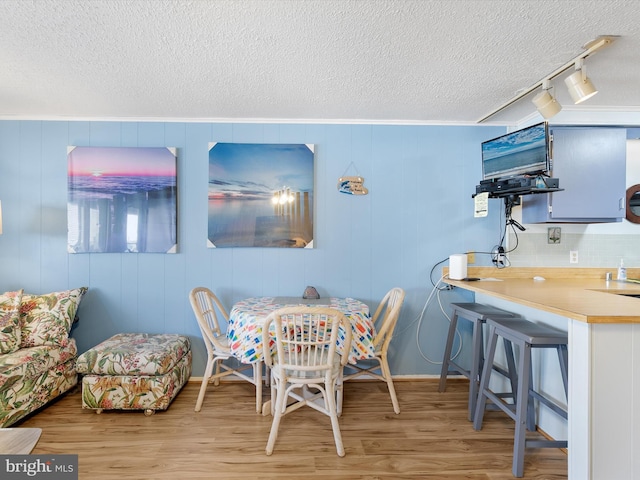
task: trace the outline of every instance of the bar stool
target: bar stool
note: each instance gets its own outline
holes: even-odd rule
[[[568,417],[567,410],[533,389],[532,380],[531,348],[553,348],[557,350],[564,390],[566,397],[568,390],[568,370],[567,333],[536,323],[521,319],[487,318],[486,323],[489,328],[489,341],[486,358],[480,382],[478,399],[474,416],[474,430],[481,430],[487,399],[510,416],[515,422],[514,450],[512,472],[515,477],[523,477],[525,447],[548,448],[567,448],[567,441],[543,440],[526,440],[526,429],[534,431],[536,426],[533,399],[535,398],[566,420]],[[501,400],[500,396],[489,389],[490,381],[498,337],[502,337],[506,341],[519,348],[519,356],[517,364],[517,387],[513,392],[515,403],[510,405]],[[509,369],[514,364],[511,360]],[[507,357],[513,354],[511,350]]]
[[[488,317],[497,318],[521,318],[520,315],[491,306],[475,303],[452,303],[453,313],[449,328],[442,365],[438,391],[444,393],[447,376],[451,374],[461,374],[470,380],[468,407],[468,420],[473,421],[477,399],[480,376],[484,362],[484,351],[483,326]],[[472,362],[469,371],[458,364],[451,356],[457,326],[458,318],[467,319],[473,323],[472,348]],[[509,375],[502,369],[495,367],[502,375]],[[511,379],[515,385],[515,376]]]

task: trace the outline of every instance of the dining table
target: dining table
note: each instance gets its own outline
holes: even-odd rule
[[[353,298],[328,297],[319,299],[304,299],[300,297],[281,297],[266,296],[248,298],[235,303],[230,312],[227,330],[228,344],[233,355],[243,363],[249,364],[264,360],[262,327],[268,315],[279,308],[298,305],[313,306],[322,306],[336,309],[344,314],[350,322],[352,330],[352,339],[348,354],[350,364],[362,359],[373,358],[375,354],[375,348],[373,342],[375,335],[375,328],[370,315],[369,307],[363,302]],[[344,339],[344,334],[338,334],[337,352],[343,354],[345,350]]]

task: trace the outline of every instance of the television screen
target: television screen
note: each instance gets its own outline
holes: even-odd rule
[[[486,141],[482,143],[482,158],[483,180],[497,180],[511,177],[527,175],[548,174],[550,169],[548,150],[548,127],[545,121],[538,124]]]

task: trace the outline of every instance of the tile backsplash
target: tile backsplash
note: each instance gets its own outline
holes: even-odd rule
[[[517,240],[512,232],[509,236],[507,251],[517,244],[517,248],[508,254],[510,265],[516,267],[534,266],[567,267],[606,267],[617,268],[622,257],[626,267],[640,267],[640,235],[624,234],[604,234],[562,233],[560,243],[552,244],[548,243],[547,232],[543,233],[535,233],[519,234]],[[570,251],[578,251],[578,263],[570,263]]]

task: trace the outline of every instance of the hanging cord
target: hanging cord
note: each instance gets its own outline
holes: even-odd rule
[[[423,351],[419,341],[421,328],[427,308],[435,294],[437,297],[440,310],[449,323],[451,319],[444,309],[440,295],[443,290],[448,290],[448,288],[439,287],[446,275],[442,275],[431,291],[419,315],[403,329],[397,333],[401,334],[409,329],[413,324],[417,322],[416,337],[416,343],[418,351],[423,359],[429,363],[436,365],[441,365],[443,361],[435,361],[429,358]],[[457,328],[455,333],[458,340],[458,348],[453,357],[451,358],[456,358],[460,353],[462,349],[462,338]]]
[[[436,291],[447,290],[453,289],[448,285],[439,286],[442,282],[442,281],[447,275],[443,274],[436,284],[433,280],[433,273],[437,266],[443,263],[448,260],[448,257],[433,265],[433,266],[430,272],[429,278],[433,288],[426,301],[421,313],[401,330],[397,330],[399,334],[402,333],[412,327],[414,323],[421,321],[427,307],[433,296]]]
[[[433,280],[433,274],[437,266],[442,264],[447,261],[448,261],[449,257],[447,257],[442,260],[436,263],[432,268],[430,272],[429,278],[431,283],[434,288],[438,288],[436,284]],[[445,286],[440,289],[447,290],[451,289],[450,285],[445,285]],[[441,282],[441,281],[444,277],[444,275],[443,275],[438,282],[438,286]]]
[[[352,167],[354,171],[355,169],[355,176],[361,177],[353,161],[351,161],[344,172],[342,176],[343,177],[349,176],[347,174]]]
[[[505,218],[504,231],[500,227],[500,239],[499,244],[495,246],[492,253],[495,266],[499,269],[509,267],[511,264],[506,254],[515,251],[519,243],[518,235],[516,229],[523,231],[527,230],[521,224],[512,218],[512,209],[517,199],[516,197],[511,196],[509,197],[505,197],[504,208],[505,208],[504,213]],[[515,244],[512,249],[506,250],[503,247],[509,227],[510,227],[514,235],[515,240]],[[499,255],[502,260],[497,260]]]
[[[504,227],[504,234],[503,231],[503,226],[502,221],[499,225],[499,243],[492,248],[491,257],[493,263],[496,268],[504,268],[507,266],[506,262],[506,258],[503,245],[506,237],[506,233],[508,221],[506,204],[506,200],[501,206],[499,214],[502,219],[503,212],[502,207],[504,206],[505,210],[504,211],[505,220]]]
[[[421,322],[427,307],[436,291],[438,291],[437,285],[434,285],[426,301],[420,314],[413,320],[409,324],[405,325],[403,329],[399,330],[396,327],[397,334],[399,335],[403,333],[413,326],[417,322]],[[438,286],[444,277],[444,274],[438,282]]]
[[[438,288],[438,286],[447,275],[442,275],[426,301],[419,318],[416,333],[416,345],[419,353],[422,358],[429,363],[436,365],[441,365],[443,361],[437,361],[430,359],[422,349],[420,343],[420,332],[426,310],[435,292],[442,315],[443,314],[449,323],[451,319],[444,309],[441,299],[441,292],[447,288]],[[460,353],[462,348],[462,338],[460,333],[456,328],[455,334],[458,339],[458,348],[452,358],[456,358]]]

